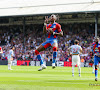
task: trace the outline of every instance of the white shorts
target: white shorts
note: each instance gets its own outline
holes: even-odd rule
[[[14,58],[8,58],[8,63],[11,64],[11,63],[13,59]]]
[[[80,64],[80,56],[78,55],[72,55],[72,65],[76,65],[76,63],[78,67]]]
[[[8,64],[11,64],[11,59],[8,59]]]

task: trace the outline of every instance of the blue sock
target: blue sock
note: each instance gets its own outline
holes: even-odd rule
[[[53,52],[53,63],[55,63],[56,62],[57,52]]]
[[[37,57],[40,62],[40,64],[43,64],[43,61],[40,54],[38,55],[37,56]]]
[[[97,68],[96,70],[95,68],[95,76],[97,79],[98,72]]]

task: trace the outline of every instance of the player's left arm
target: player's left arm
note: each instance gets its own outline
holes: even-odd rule
[[[14,52],[12,50],[11,55],[13,59],[14,56]]]
[[[57,32],[53,32],[53,35],[63,36],[63,32],[61,28],[61,25],[59,24],[57,24],[57,28],[58,32],[56,33]]]
[[[80,49],[80,53],[82,53],[82,46]]]
[[[43,33],[46,34],[47,32],[47,24],[49,20],[47,15],[46,17],[45,15],[45,19],[43,29]]]
[[[70,46],[68,49],[69,56],[71,53],[70,52],[71,48]]]
[[[70,48],[69,46],[68,51],[70,51],[71,47]]]

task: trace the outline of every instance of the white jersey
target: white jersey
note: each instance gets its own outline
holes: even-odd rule
[[[14,56],[14,52],[11,48],[11,50],[9,50],[9,53],[7,58],[9,59],[13,58],[11,57]]]
[[[82,49],[81,46],[77,45],[72,45],[70,48],[72,56],[74,54],[80,54],[80,49]]]

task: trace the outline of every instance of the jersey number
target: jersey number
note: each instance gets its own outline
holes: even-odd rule
[[[78,52],[78,48],[73,48],[73,53],[77,53]]]

